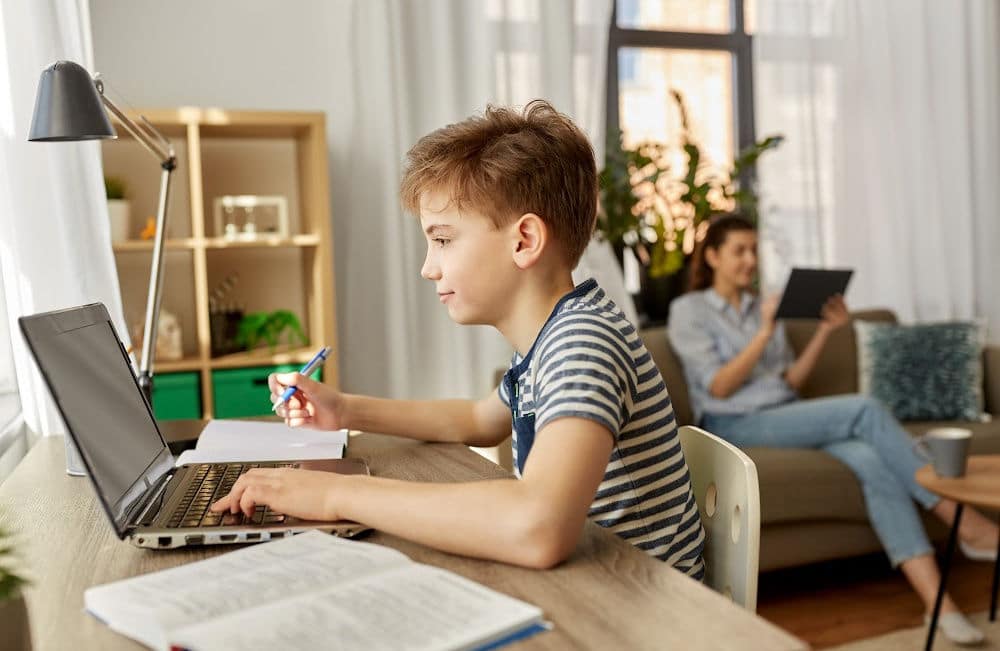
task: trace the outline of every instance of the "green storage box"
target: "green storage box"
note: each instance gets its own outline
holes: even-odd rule
[[[152,405],[155,417],[159,420],[184,419],[201,419],[202,415],[199,372],[177,372],[173,373],[154,374],[153,379]]]
[[[301,365],[280,365],[220,370],[211,372],[214,398],[214,418],[234,418],[272,415],[270,397],[267,381],[269,374],[295,372],[300,371]],[[320,382],[322,378],[322,368],[318,368],[310,377]]]

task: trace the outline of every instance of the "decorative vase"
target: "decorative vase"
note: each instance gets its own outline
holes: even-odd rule
[[[113,242],[123,242],[129,240],[130,222],[130,201],[122,199],[107,199],[109,213],[111,237]]]
[[[32,651],[30,627],[27,608],[22,594],[18,593],[11,598],[0,600],[0,629],[3,633],[4,640],[3,648],[10,651]]]

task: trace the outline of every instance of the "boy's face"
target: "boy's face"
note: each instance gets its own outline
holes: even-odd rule
[[[496,325],[507,311],[505,298],[509,297],[515,266],[510,255],[511,243],[507,228],[496,229],[488,218],[472,210],[458,211],[443,195],[427,194],[421,200],[420,220],[427,242],[427,253],[421,272],[422,277],[434,282],[441,302],[445,304],[451,319],[460,324]]]

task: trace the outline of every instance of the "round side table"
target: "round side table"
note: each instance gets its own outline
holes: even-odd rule
[[[941,568],[941,579],[932,615],[925,648],[928,651],[932,648],[939,614],[952,557],[955,549],[961,516],[965,505],[1000,511],[1000,455],[974,455],[969,457],[966,475],[960,478],[939,478],[929,464],[916,471],[915,478],[919,484],[938,495],[955,501],[957,506]],[[997,607],[998,585],[1000,581],[1000,559],[994,563],[990,611],[990,621],[995,621]],[[998,556],[1000,556],[1000,544],[998,544]]]

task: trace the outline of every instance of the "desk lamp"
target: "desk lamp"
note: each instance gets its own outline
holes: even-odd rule
[[[152,371],[162,286],[162,263],[166,216],[171,174],[176,167],[176,157],[171,143],[142,116],[138,125],[116,106],[104,93],[103,83],[99,74],[92,76],[79,64],[69,61],[58,61],[44,70],[40,79],[28,141],[71,141],[118,138],[105,109],[111,112],[125,130],[159,161],[162,169],[156,220],[156,226],[143,333],[143,343],[139,371],[139,385],[150,405],[152,405]]]

